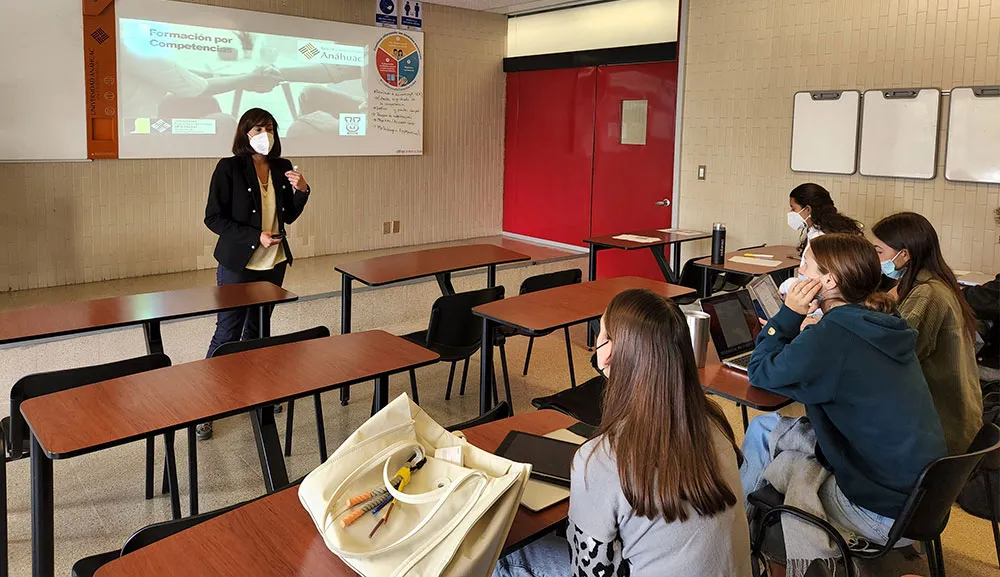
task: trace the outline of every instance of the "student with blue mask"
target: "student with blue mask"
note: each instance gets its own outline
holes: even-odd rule
[[[799,255],[804,254],[812,239],[828,233],[844,233],[862,235],[862,227],[859,222],[839,212],[835,206],[830,194],[824,187],[814,183],[804,183],[795,187],[789,194],[789,211],[786,216],[788,226],[793,230],[803,235],[798,246]],[[784,296],[797,278],[794,277],[783,282],[779,288],[779,293]],[[800,270],[798,278],[802,277],[800,261]]]
[[[878,256],[870,243],[858,235],[830,234],[815,238],[805,253],[803,272],[810,280],[794,283],[781,309],[760,332],[748,369],[751,384],[804,403],[808,423],[815,435],[814,459],[830,474],[815,490],[826,518],[845,535],[885,544],[890,527],[901,512],[911,488],[926,465],[947,453],[941,426],[915,352],[917,333],[894,313],[894,303],[888,295],[876,291],[881,277]],[[771,432],[787,428],[788,422],[775,413],[756,417],[749,425],[742,448],[745,458],[740,477],[747,495],[763,486],[765,472],[775,460],[771,450]],[[799,330],[807,312],[821,294],[824,316],[816,324]]]
[[[894,290],[897,296],[899,313],[918,333],[916,351],[942,424],[950,454],[964,453],[982,425],[983,402],[975,351],[976,318],[974,312],[963,297],[953,272],[944,260],[936,231],[927,219],[917,213],[904,212],[883,218],[872,229],[874,246],[881,260],[881,270],[885,276],[898,281]]]

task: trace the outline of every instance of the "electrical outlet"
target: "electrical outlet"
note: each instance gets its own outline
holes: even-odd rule
[[[392,222],[392,233],[399,233],[400,231],[400,222],[399,220],[395,220],[393,221]]]
[[[392,231],[392,223],[389,221],[384,221],[383,224],[382,231],[383,229],[383,234],[390,234]]]
[[[706,179],[706,165],[699,165],[698,168],[697,175],[697,179],[703,181]]]

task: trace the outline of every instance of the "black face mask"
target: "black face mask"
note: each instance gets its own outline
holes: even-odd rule
[[[599,374],[606,379],[608,378],[604,368],[601,368],[597,363],[596,357],[597,351],[602,347],[612,341],[606,340],[601,344],[594,348],[595,354],[595,360],[594,365]]]

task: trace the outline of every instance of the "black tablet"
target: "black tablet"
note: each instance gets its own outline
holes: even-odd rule
[[[544,481],[567,487],[570,487],[570,473],[573,457],[579,448],[576,444],[518,431],[510,431],[497,450],[495,454],[517,462],[532,464],[531,476]]]

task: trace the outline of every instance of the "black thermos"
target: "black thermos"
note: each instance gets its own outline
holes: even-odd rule
[[[711,263],[717,265],[721,265],[725,263],[726,241],[726,229],[724,223],[717,223],[713,224]]]

